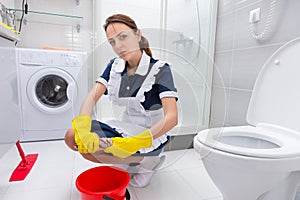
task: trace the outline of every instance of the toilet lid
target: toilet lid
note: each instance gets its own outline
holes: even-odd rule
[[[247,119],[248,123],[257,126],[257,124],[262,123],[273,124],[279,126],[284,127],[300,132],[300,125],[299,121],[300,117],[300,47],[300,38],[296,38],[283,46],[274,53],[268,60],[263,67],[258,76],[255,83],[249,105],[247,115]]]

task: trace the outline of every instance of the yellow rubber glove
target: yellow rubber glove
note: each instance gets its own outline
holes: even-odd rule
[[[99,148],[99,138],[97,134],[96,133],[92,133],[90,132],[91,126],[91,120],[92,122],[91,116],[87,115],[79,115],[72,120],[72,127],[75,133],[75,143],[76,143],[78,147],[78,151],[81,153],[92,153],[96,152]]]
[[[147,148],[151,147],[153,139],[150,130],[145,130],[137,135],[127,138],[117,137],[111,138],[112,142],[112,146],[109,147],[104,150],[107,153],[111,153],[115,156],[121,158],[125,158],[135,153],[140,149],[143,148]]]

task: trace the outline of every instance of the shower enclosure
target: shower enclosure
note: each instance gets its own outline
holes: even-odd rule
[[[218,1],[208,0],[135,0],[120,1],[114,0],[106,0],[98,1],[94,0],[94,31],[93,71],[91,80],[95,80],[102,72],[111,58],[115,57],[114,53],[106,40],[102,25],[106,17],[116,13],[123,13],[128,15],[134,19],[144,35],[149,41],[154,58],[166,61],[171,64],[174,78],[179,97],[177,102],[179,113],[179,123],[171,134],[176,135],[193,134],[208,127],[210,104],[214,48],[217,5]],[[121,108],[117,108],[110,103],[108,99],[105,98],[97,104],[97,109],[95,110],[96,118],[103,120],[120,117]]]

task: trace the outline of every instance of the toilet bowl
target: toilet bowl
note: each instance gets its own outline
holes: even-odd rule
[[[283,46],[274,53],[264,65],[257,78],[254,86],[247,113],[247,119],[248,125],[232,127],[223,127],[208,129],[199,132],[194,138],[194,149],[198,152],[209,175],[222,194],[224,200],[294,200],[300,184],[300,76],[300,38],[296,38]]]

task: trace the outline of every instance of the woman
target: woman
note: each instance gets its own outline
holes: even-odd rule
[[[72,149],[80,152],[84,158],[94,162],[104,163],[119,164],[140,163],[139,172],[132,177],[130,185],[137,187],[143,187],[148,185],[155,169],[163,163],[164,157],[158,156],[168,139],[167,133],[178,123],[178,115],[176,102],[177,98],[177,91],[174,84],[172,75],[169,64],[154,59],[147,40],[141,33],[136,24],[130,17],[122,14],[116,14],[107,18],[104,27],[108,41],[118,57],[111,60],[103,73],[97,80],[95,85],[83,102],[80,111],[80,115],[74,118],[72,122],[72,129],[68,130],[65,137],[66,144]],[[125,111],[121,121],[113,120],[105,124],[91,119],[92,109],[103,94],[109,95],[111,101],[115,104],[121,106],[125,106]]]

